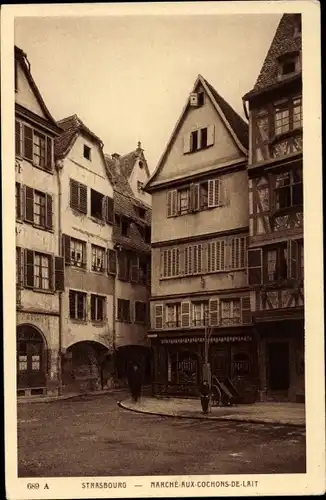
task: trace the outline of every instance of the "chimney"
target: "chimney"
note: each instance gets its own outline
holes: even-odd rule
[[[121,155],[117,153],[114,153],[111,155],[114,160],[118,160],[119,159]]]

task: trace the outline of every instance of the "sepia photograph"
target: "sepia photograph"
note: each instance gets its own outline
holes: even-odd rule
[[[320,83],[311,91],[305,83],[306,38],[318,29],[309,19],[320,22],[315,2],[274,2],[265,13],[264,2],[220,2],[208,2],[188,4],[188,12],[177,2],[161,14],[162,6],[134,4],[125,16],[119,4],[104,14],[96,10],[96,4],[69,6],[33,6],[6,12],[13,26],[2,51],[3,87],[12,101],[1,114],[9,129],[3,134],[7,163],[16,165],[5,186],[2,169],[3,191],[4,241],[12,262],[4,260],[11,297],[4,337],[8,382],[6,409],[14,415],[6,420],[6,441],[12,433],[6,476],[14,498],[69,498],[250,495],[269,493],[261,478],[280,494],[294,494],[296,482],[321,493],[326,478],[315,475],[318,466],[324,471],[324,439],[323,398],[323,344],[322,261],[321,193],[321,147],[316,115],[308,118],[305,112],[320,113]],[[321,448],[315,455],[314,483],[307,479],[309,451],[318,441]],[[320,213],[307,234],[306,228],[314,202]],[[308,414],[314,413],[322,422],[308,427]],[[311,153],[311,134],[317,142],[315,160]],[[308,258],[305,251],[309,243],[314,247]],[[303,3],[312,9],[304,15]],[[308,184],[315,168],[315,180]],[[5,241],[5,229],[12,235]]]

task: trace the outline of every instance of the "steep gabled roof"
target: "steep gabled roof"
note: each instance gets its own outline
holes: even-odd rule
[[[99,144],[102,149],[103,144],[100,138],[91,131],[82,121],[76,114],[62,119],[57,122],[60,127],[63,131],[60,136],[55,139],[55,154],[57,158],[61,158],[65,156],[69,152],[79,133],[83,133]]]
[[[141,147],[141,143],[139,141],[137,149],[125,155],[120,155],[119,160],[121,169],[124,175],[128,178],[131,176],[133,169],[137,160],[141,160],[142,161],[148,177],[150,176],[148,165],[146,159],[144,155],[144,151]]]
[[[253,89],[244,96],[245,99],[273,86],[279,83],[278,76],[278,59],[282,56],[296,52],[300,52],[302,47],[302,40],[301,35],[294,36],[295,32],[295,28],[298,23],[298,18],[299,14],[284,14],[281,19],[267,54],[256,82]]]
[[[15,61],[19,62],[23,70],[29,84],[45,116],[52,126],[56,129],[57,133],[60,133],[60,128],[56,122],[52,115],[46,106],[41,94],[32,76],[31,71],[31,66],[27,58],[27,54],[23,50],[16,46],[15,45],[14,51]]]
[[[211,84],[200,75],[198,75],[192,90],[193,93],[200,83],[210,99],[216,111],[221,118],[224,124],[229,131],[239,149],[247,156],[249,139],[248,125],[234,110],[214,88]],[[189,99],[187,99],[186,103],[177,122],[170,138],[156,168],[144,187],[144,189],[149,188],[162,168],[165,159],[179,131],[189,108]]]

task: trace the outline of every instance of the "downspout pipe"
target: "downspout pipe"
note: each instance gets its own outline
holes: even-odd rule
[[[63,326],[63,291],[59,291],[59,328],[58,351],[57,365],[58,375],[58,394],[62,396],[62,344],[63,344],[62,340],[64,327]],[[62,192],[61,173],[63,166],[63,161],[57,160],[55,164],[56,174],[58,189],[58,204],[57,202],[58,210],[58,255],[62,255],[62,244],[61,246],[62,238]]]

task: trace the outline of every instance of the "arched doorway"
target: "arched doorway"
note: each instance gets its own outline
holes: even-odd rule
[[[45,340],[42,334],[34,325],[24,324],[17,327],[17,387],[18,391],[29,389],[36,391],[38,389],[43,390],[46,386],[46,379],[47,365],[46,356],[47,348]]]
[[[92,341],[82,341],[70,346],[67,350],[63,358],[62,368],[63,374],[63,385],[66,392],[72,391],[75,392],[85,392],[103,389],[107,387],[108,382],[111,378],[112,372],[112,357],[108,349],[102,344]]]

